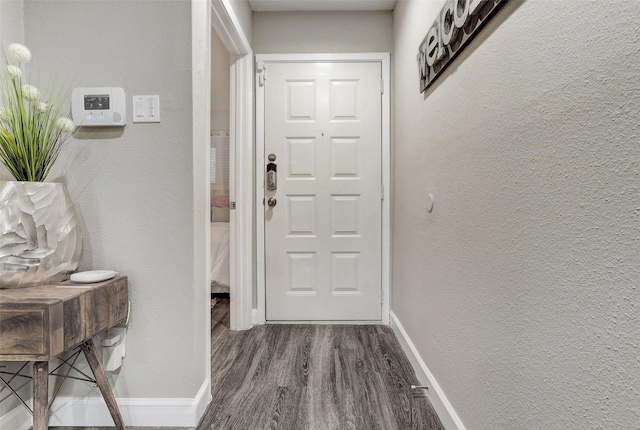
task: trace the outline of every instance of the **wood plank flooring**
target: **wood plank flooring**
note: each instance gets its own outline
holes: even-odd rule
[[[380,326],[278,325],[259,326],[247,331],[233,332],[229,330],[229,307],[219,303],[212,310],[212,399],[196,430],[438,430],[444,429],[429,401],[421,390],[412,392],[410,385],[419,383],[391,328]],[[130,427],[131,430],[152,430],[147,427],[143,428]]]
[[[411,392],[410,385],[418,382],[391,329],[383,326],[299,325],[264,325],[242,332],[229,332],[226,306],[216,306],[212,311],[212,383],[213,399],[196,430],[260,430],[265,429],[308,430],[407,430],[411,429],[438,430],[444,429],[429,401],[421,390]]]

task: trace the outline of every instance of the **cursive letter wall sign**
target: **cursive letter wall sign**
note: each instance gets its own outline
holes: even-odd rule
[[[420,46],[417,58],[420,77],[420,92],[424,92],[455,57],[473,37],[482,26],[494,13],[503,2],[503,0],[447,0],[444,6]]]

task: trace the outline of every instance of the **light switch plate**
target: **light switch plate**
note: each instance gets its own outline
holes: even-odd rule
[[[159,95],[133,95],[133,123],[147,122],[160,122],[160,116]]]

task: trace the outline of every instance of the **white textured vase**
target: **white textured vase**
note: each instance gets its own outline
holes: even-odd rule
[[[10,182],[0,182],[0,289],[27,287],[60,282],[76,270],[80,262],[82,247],[82,235],[79,228],[75,210],[64,184],[43,182]]]

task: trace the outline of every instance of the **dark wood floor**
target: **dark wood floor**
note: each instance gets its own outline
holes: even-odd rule
[[[195,430],[258,430],[271,429],[294,430],[444,430],[434,410],[422,391],[412,391],[410,385],[418,382],[391,329],[383,326],[273,325],[259,326],[247,331],[233,332],[229,330],[229,309],[224,300],[218,300],[218,304],[212,310],[212,401]],[[152,430],[150,427],[129,427],[138,430]],[[72,430],[77,429],[68,427],[57,430]]]
[[[218,305],[212,309],[212,383],[213,399],[196,430],[260,430],[264,429],[311,430],[354,429],[373,430],[444,429],[423,391],[412,391],[409,385],[419,383],[410,365],[390,328],[382,326],[278,325],[259,326],[244,332],[229,332],[228,306]]]

